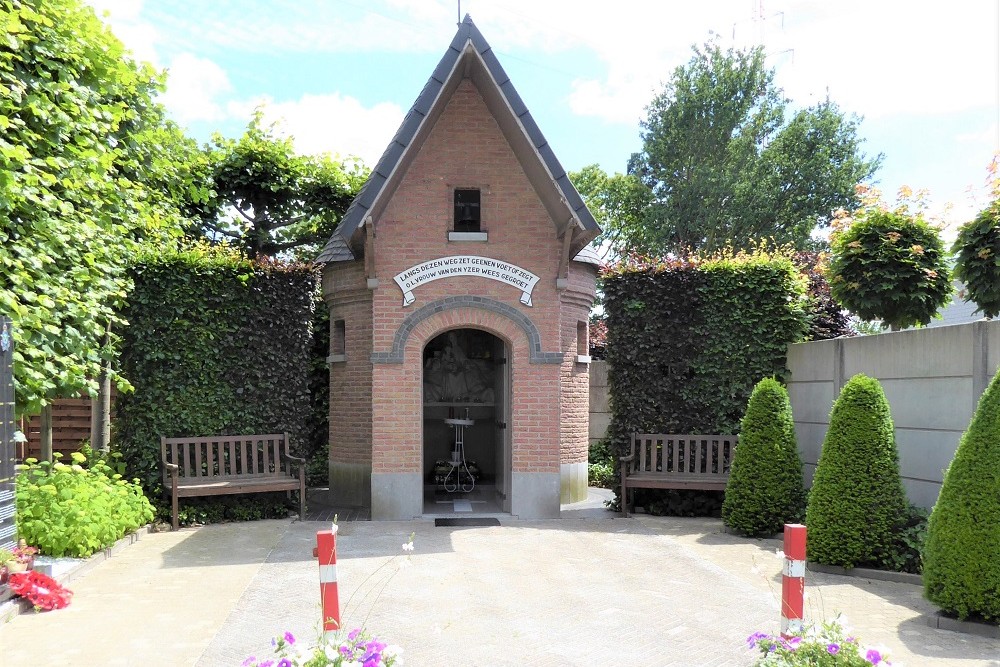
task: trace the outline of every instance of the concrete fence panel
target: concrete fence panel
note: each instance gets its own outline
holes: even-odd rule
[[[969,424],[979,398],[1000,364],[1000,322],[982,321],[973,323],[791,345],[786,362],[791,372],[789,391],[799,444],[806,468],[807,479],[811,480],[828,426],[833,401],[847,380],[858,372],[873,377],[882,383],[892,412],[900,458],[900,471],[911,502],[930,508],[936,500],[945,470],[953,457],[962,434]]]

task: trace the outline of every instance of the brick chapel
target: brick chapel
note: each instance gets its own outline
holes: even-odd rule
[[[597,258],[588,245],[601,231],[479,30],[467,16],[366,183],[318,258],[323,267],[323,295],[331,316],[330,383],[330,488],[335,503],[370,507],[373,520],[396,520],[445,515],[510,515],[521,518],[558,518],[561,504],[584,499],[587,491],[589,382],[588,321],[595,294]]]

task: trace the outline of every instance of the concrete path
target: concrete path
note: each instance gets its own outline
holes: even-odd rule
[[[504,521],[502,527],[436,528],[430,520],[398,523],[341,523],[338,541],[338,572],[345,627],[364,625],[381,637],[402,647],[409,667],[454,663],[473,666],[536,665],[748,665],[752,659],[742,642],[754,630],[777,630],[780,562],[773,554],[779,542],[746,540],[722,533],[719,520],[646,517],[625,520],[605,512],[584,509],[567,512],[568,519],[528,522]],[[271,637],[288,629],[305,640],[316,635],[320,615],[317,564],[310,554],[323,523],[284,520],[221,525],[151,534],[71,584],[75,600],[65,611],[21,615],[0,628],[0,665],[239,665],[248,655],[268,656]],[[918,616],[929,609],[916,586],[809,573],[807,609],[818,618],[844,612],[857,635],[867,644],[888,646],[898,664],[979,667],[1000,667],[1000,641],[931,629]],[[413,533],[415,552],[404,558],[401,546]]]

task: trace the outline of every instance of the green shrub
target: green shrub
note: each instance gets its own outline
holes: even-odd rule
[[[907,503],[898,468],[898,456],[890,410],[881,386],[875,379],[859,374],[848,380],[835,403],[809,495],[806,518],[809,531],[807,549],[809,560],[824,564],[848,567],[859,565],[878,565],[892,549],[895,526],[906,511]]]
[[[780,531],[785,523],[802,521],[806,499],[803,481],[802,466],[795,435],[792,411],[787,391],[776,379],[766,378],[756,385],[750,397],[740,431],[740,439],[734,453],[731,472],[722,509],[722,517],[727,527],[751,536],[771,535]]]
[[[952,290],[946,253],[938,231],[920,217],[877,209],[866,212],[846,230],[835,234],[832,239],[832,260],[830,266],[830,288],[833,298],[854,314],[865,320],[880,319],[895,328],[927,324],[948,300]]]
[[[965,301],[971,301],[977,305],[977,311],[992,319],[1000,315],[1000,198],[977,215],[975,219],[960,228],[952,249],[955,256],[954,276],[965,284],[966,290]]]
[[[122,373],[134,384],[134,392],[121,395],[116,402],[114,448],[122,453],[130,476],[139,477],[151,498],[162,499],[162,474],[159,437],[289,432],[291,454],[311,458],[311,429],[326,429],[312,419],[310,384],[316,276],[310,267],[269,262],[252,263],[224,248],[198,247],[167,249],[139,256],[131,270],[135,285],[123,314],[130,324],[122,333]]]
[[[927,510],[911,504],[893,528],[893,541],[888,552],[882,558],[880,564],[883,569],[894,571],[918,574],[922,572],[923,562],[922,555],[927,534],[928,514]]]
[[[603,275],[608,334],[607,338],[608,384],[612,414],[609,436],[615,456],[628,454],[631,433],[736,433],[753,386],[762,377],[784,375],[787,345],[802,339],[808,320],[805,277],[782,252],[759,250],[748,253],[722,253],[714,257],[656,261],[630,260],[609,268]],[[721,504],[721,493],[717,501],[655,491],[651,495],[663,495],[663,510],[687,515],[693,507],[706,507],[716,514]]]
[[[73,464],[68,465],[58,461],[59,452],[55,463],[28,459],[18,474],[16,483],[17,529],[20,536],[49,556],[88,557],[97,551],[110,546],[117,540],[153,519],[155,512],[135,479],[133,483],[126,481],[100,459],[91,459],[89,470],[80,465],[88,460],[84,454],[75,451],[72,455]]]
[[[982,396],[968,429],[962,437],[954,457],[946,472],[937,502],[929,520],[923,572],[925,596],[944,611],[962,618],[975,615],[994,621],[1000,620],[1000,373],[998,373]]]

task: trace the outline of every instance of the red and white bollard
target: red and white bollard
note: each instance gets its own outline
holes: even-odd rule
[[[804,614],[804,594],[806,555],[806,526],[799,524],[785,524],[784,531],[783,551],[785,555],[783,568],[781,614],[781,636],[787,638],[802,630]]]
[[[313,550],[313,556],[319,558],[319,574],[323,627],[324,635],[329,636],[340,629],[340,615],[336,565],[336,536],[338,528],[335,523],[331,530],[318,531],[316,535],[317,545]]]

